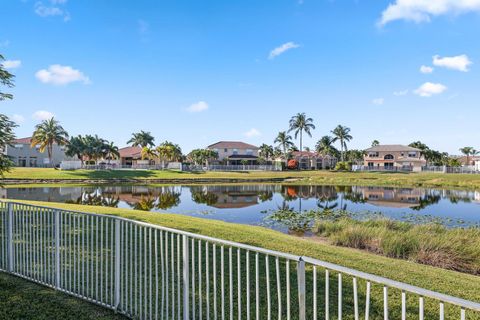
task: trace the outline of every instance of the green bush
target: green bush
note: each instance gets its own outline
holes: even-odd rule
[[[351,171],[351,167],[349,163],[347,162],[338,162],[336,165],[334,170],[337,171]]]

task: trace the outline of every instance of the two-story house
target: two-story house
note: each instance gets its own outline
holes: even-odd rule
[[[242,142],[236,141],[221,141],[208,146],[207,149],[214,151],[218,154],[218,161],[224,163],[228,165],[239,165],[245,162],[250,165],[256,164],[259,156],[259,148],[256,146]]]
[[[420,149],[402,145],[378,145],[365,150],[364,161],[364,166],[365,166],[372,170],[396,170],[421,171],[421,168],[426,165],[426,161]]]
[[[52,159],[51,164],[46,149],[45,152],[40,152],[38,145],[31,147],[31,136],[26,138],[16,139],[10,144],[5,147],[4,154],[12,160],[15,166],[22,167],[51,167],[58,166],[64,160],[68,160],[65,154],[65,147],[54,144],[52,152]]]

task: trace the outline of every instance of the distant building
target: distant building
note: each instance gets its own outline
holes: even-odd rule
[[[141,147],[137,147],[129,146],[131,147],[127,147],[121,148],[119,150],[119,161],[122,166],[130,166],[138,164],[136,163],[142,160],[141,151],[142,153],[142,149]]]
[[[468,157],[466,156],[460,156],[458,159],[458,160],[462,166],[474,166],[476,167],[480,165],[480,157],[478,156],[473,156],[473,155]]]
[[[17,167],[52,167],[60,165],[61,162],[65,160],[74,160],[76,159],[65,156],[65,147],[53,143],[52,158],[51,164],[47,151],[41,152],[39,150],[39,145],[31,147],[31,137],[26,137],[28,138],[15,139],[11,145],[7,145],[4,151],[4,154],[9,157]]]
[[[323,155],[319,153],[315,152],[303,151],[295,151],[291,153],[291,158],[298,161],[299,165],[299,169],[306,170],[314,170],[329,169],[333,169],[337,163],[337,159],[335,157],[328,155]]]
[[[364,166],[372,170],[395,170],[397,169],[402,170],[421,171],[421,168],[426,165],[426,161],[420,149],[402,145],[378,145],[365,150],[364,161]]]
[[[218,154],[218,161],[223,162],[228,165],[241,165],[245,161],[250,165],[256,164],[259,157],[259,148],[253,145],[242,142],[236,141],[221,141],[214,144],[208,146],[207,149],[214,151]]]

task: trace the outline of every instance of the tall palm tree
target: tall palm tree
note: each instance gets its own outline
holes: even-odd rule
[[[103,149],[104,154],[103,156],[110,162],[111,159],[116,159],[120,158],[119,148],[112,142],[110,142],[106,141],[106,142],[104,145],[104,151]]]
[[[285,131],[280,131],[274,141],[275,144],[276,142],[281,149],[282,149],[285,160],[287,157],[287,151],[292,145],[293,147],[292,137]]]
[[[330,136],[326,135],[327,136],[324,136],[317,142],[316,147],[316,151],[321,154],[326,155],[334,156],[338,154],[338,150],[334,147],[334,138]]]
[[[460,148],[459,151],[466,156],[466,164],[467,166],[470,165],[470,156],[474,155],[478,153],[473,147],[462,147],[464,148]]]
[[[35,130],[33,133],[31,141],[31,146],[32,148],[39,144],[39,151],[43,153],[46,149],[48,154],[49,162],[51,165],[52,161],[53,145],[56,144],[60,146],[68,144],[68,133],[64,129],[59,123],[59,122],[52,117],[51,119],[45,120],[35,126]]]
[[[315,130],[315,125],[313,124],[313,120],[312,118],[308,118],[305,113],[298,113],[297,115],[293,116],[290,120],[289,124],[290,128],[289,127],[289,132],[294,131],[294,135],[296,140],[299,134],[300,138],[300,146],[299,150],[302,151],[303,149],[303,132],[305,132],[308,136],[312,137],[311,130]]]
[[[341,161],[344,162],[344,150],[347,150],[347,146],[346,142],[350,142],[349,141],[354,138],[350,135],[350,128],[340,125],[338,125],[335,129],[331,131],[333,133],[334,137],[333,143],[334,142],[338,141],[340,142],[341,152]]]
[[[132,138],[126,144],[130,144],[135,147],[139,146],[143,148],[148,146],[153,147],[154,145],[154,138],[151,134],[150,132],[146,132],[142,130],[140,132],[136,133],[132,133]]]
[[[142,160],[148,159],[146,160],[151,160],[157,157],[157,153],[155,149],[148,147],[143,147],[141,152],[141,156]]]
[[[108,142],[104,139],[101,138],[97,135],[94,136],[90,135],[86,135],[84,139],[85,147],[84,155],[90,160],[97,162],[97,160],[105,156],[105,152],[106,146]]]
[[[75,137],[71,137],[66,146],[65,154],[69,157],[73,157],[76,156],[81,161],[82,167],[83,165],[83,156],[85,153],[86,146],[85,143],[85,139],[80,135],[79,135]]]
[[[261,156],[267,160],[268,160],[273,156],[274,150],[272,146],[266,144],[262,144],[259,148],[259,152]]]

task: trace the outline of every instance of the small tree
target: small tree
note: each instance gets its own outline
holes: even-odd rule
[[[8,171],[13,165],[13,163],[4,153],[6,146],[11,144],[15,137],[13,130],[17,125],[12,121],[4,114],[0,114],[0,176],[3,176],[4,172]],[[1,54],[0,56],[0,85],[10,88],[14,87],[14,75],[10,73],[6,70],[1,62],[5,60]],[[0,91],[0,101],[13,98],[14,95]]]
[[[45,120],[36,126],[31,141],[31,147],[36,147],[34,146],[39,145],[39,151],[43,153],[46,149],[47,151],[50,165],[52,163],[53,149],[53,145],[56,144],[60,146],[68,144],[68,134],[59,123],[59,122],[52,117],[51,119]]]

